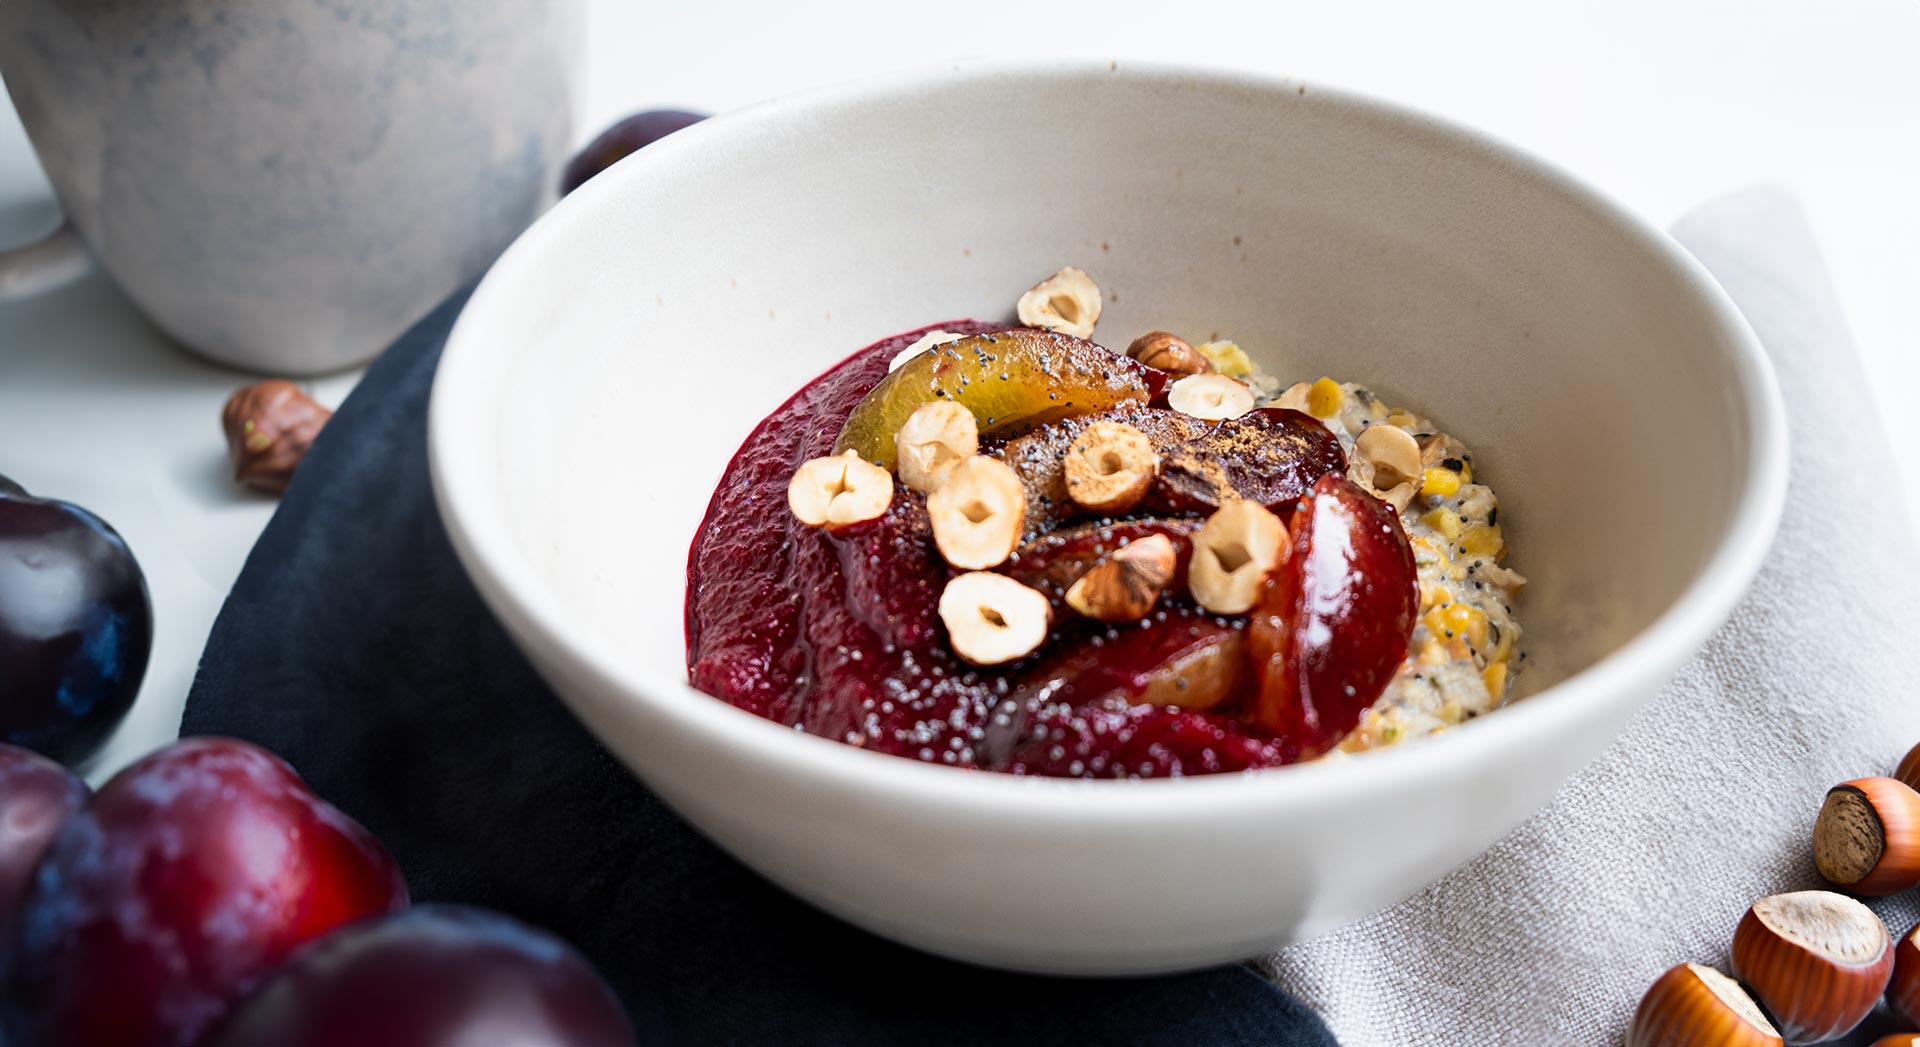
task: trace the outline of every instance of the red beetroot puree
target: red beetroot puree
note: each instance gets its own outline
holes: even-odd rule
[[[693,686],[750,712],[810,733],[891,754],[969,768],[1068,777],[1161,777],[1282,765],[1299,758],[1301,746],[1240,718],[1161,705],[1147,673],[1175,655],[1215,646],[1245,658],[1246,620],[1214,617],[1171,590],[1145,625],[1106,626],[1065,616],[1041,651],[1009,666],[984,669],[965,663],[949,650],[935,610],[940,592],[953,573],[934,548],[922,497],[899,484],[884,516],[834,533],[807,527],[792,516],[785,503],[786,484],[802,461],[829,453],[844,422],[862,397],[886,375],[890,359],[929,329],[969,334],[1003,330],[1007,325],[964,322],[933,325],[871,345],[815,380],[767,418],[743,444],[715,491],[690,557],[687,614],[689,669]],[[1064,543],[1104,551],[1143,528],[1166,530],[1183,549],[1191,521],[1133,521],[1092,528]],[[1407,551],[1405,599],[1395,592],[1391,627],[1370,633],[1383,653],[1399,633],[1398,665],[1412,621],[1411,556]],[[1295,416],[1326,439],[1312,474],[1345,468],[1336,443],[1317,423]],[[1016,556],[1002,570],[1049,590]],[[1376,687],[1350,706],[1353,720],[1378,691]],[[1304,739],[1314,753],[1331,743],[1318,735]],[[1251,671],[1239,690],[1262,690]]]

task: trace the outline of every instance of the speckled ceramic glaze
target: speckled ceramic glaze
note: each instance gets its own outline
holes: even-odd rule
[[[0,71],[70,219],[105,267],[155,323],[193,350],[222,362],[278,373],[318,373],[365,361],[445,294],[482,271],[544,205],[568,146],[580,16],[578,0],[5,0],[0,3]]]

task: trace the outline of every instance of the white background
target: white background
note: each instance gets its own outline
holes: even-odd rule
[[[1022,2],[785,4],[589,0],[593,18],[581,137],[635,108],[681,107],[720,111],[791,90],[957,57],[1083,55],[1251,68],[1371,92],[1476,124],[1566,166],[1663,225],[1708,196],[1759,181],[1781,182],[1804,199],[1855,328],[1876,399],[1895,436],[1903,436],[1920,367],[1913,307],[1920,289],[1920,5],[1908,0],[1865,2],[1510,2],[1476,5],[1431,3]],[[151,332],[110,285],[96,276],[57,293],[0,307],[0,470],[38,492],[87,504],[125,533],[148,573],[158,616],[155,657],[137,710],[95,767],[95,778],[172,734],[210,622],[273,503],[227,485],[216,415],[227,393],[248,378],[188,359]],[[9,109],[0,111],[0,245],[19,241],[54,225],[52,196]],[[1920,459],[1898,455],[1886,473],[1890,503],[1920,507]],[[353,382],[347,375],[314,384],[322,400],[338,401]]]

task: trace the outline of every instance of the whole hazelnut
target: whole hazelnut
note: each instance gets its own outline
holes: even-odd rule
[[[291,381],[266,380],[239,389],[229,397],[222,411],[222,421],[236,482],[265,493],[278,494],[285,491],[295,471],[332,413]]]
[[[1782,1038],[1791,1045],[1820,1042],[1844,1036],[1863,1021],[1887,989],[1894,963],[1894,946],[1884,925],[1872,911],[1858,901],[1826,891],[1804,891],[1770,896],[1755,902],[1737,925],[1732,945],[1732,971],[1772,1017]]]
[[[1127,354],[1144,365],[1164,372],[1175,378],[1181,378],[1196,374],[1213,373],[1216,369],[1211,360],[1185,340],[1168,332],[1155,330],[1143,335],[1132,342]]]

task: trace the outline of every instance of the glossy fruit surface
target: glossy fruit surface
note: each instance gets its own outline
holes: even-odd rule
[[[0,481],[0,741],[23,746],[70,764],[94,752],[133,704],[146,668],[152,641],[151,605],[141,569],[120,535],[93,513],[67,503],[31,497],[11,482]]]
[[[1167,537],[1174,549],[1175,569],[1165,588],[1171,593],[1181,593],[1186,588],[1186,570],[1191,554],[1191,534],[1200,525],[1198,520],[1138,518],[1107,522],[1083,523],[1056,529],[1020,545],[999,570],[1048,596],[1058,614],[1071,585],[1113,552],[1133,542],[1156,535]]]
[[[906,362],[875,385],[853,409],[832,449],[834,454],[855,450],[864,459],[891,469],[895,458],[894,436],[918,406],[948,398],[969,408],[976,417],[982,437],[1006,434],[1047,422],[1105,411],[1125,403],[1145,403],[1150,395],[1148,368],[1089,341],[1029,328],[1014,328],[990,334],[973,335],[939,346]]]
[[[1259,683],[1257,718],[1264,726],[1298,745],[1304,758],[1325,752],[1349,733],[1391,680],[1405,656],[1418,607],[1415,564],[1409,543],[1392,510],[1336,472],[1320,477],[1293,517],[1291,555],[1268,581],[1248,627]]]
[[[91,805],[63,828],[26,897],[5,955],[5,1043],[21,1047],[187,1047],[292,950],[352,920],[402,909],[407,892],[392,858],[364,828],[313,795],[288,765],[263,749],[230,739],[198,738],[180,741],[133,764],[103,785]]]
[[[0,744],[0,940],[11,927],[14,915],[40,861],[67,820],[84,807],[90,792],[82,781],[55,762],[21,747]]]
[[[303,949],[239,1006],[203,1047],[632,1047],[634,1040],[628,1021],[612,993],[588,963],[564,941],[500,915],[458,907],[424,906],[387,918],[360,923]]]
[[[1279,408],[1262,408],[1235,419],[1221,420],[1196,436],[1162,450],[1162,469],[1143,505],[1149,511],[1171,514],[1206,514],[1218,509],[1223,502],[1236,496],[1258,502],[1286,520],[1297,502],[1323,474],[1346,472],[1346,457],[1337,439],[1322,423],[1301,412]]]
[[[706,114],[672,110],[654,110],[634,114],[611,126],[580,151],[569,163],[563,173],[560,191],[564,196],[628,155],[668,135],[706,119]]]

